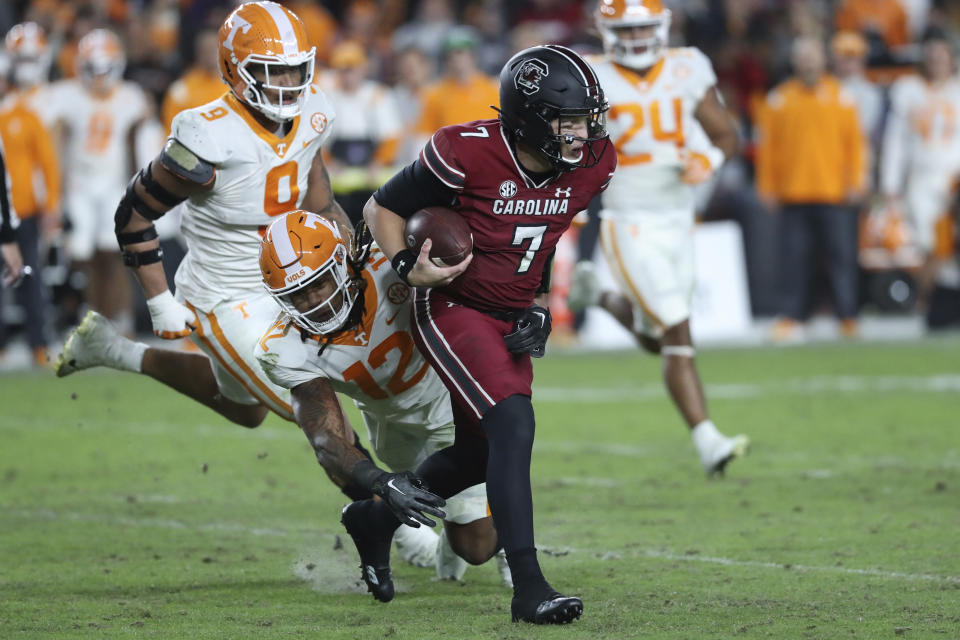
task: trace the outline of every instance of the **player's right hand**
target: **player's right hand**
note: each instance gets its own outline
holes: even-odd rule
[[[168,290],[147,300],[148,307],[154,332],[159,337],[165,339],[176,339],[188,336],[195,329],[196,316],[189,308],[175,300],[172,293]]]
[[[411,286],[430,287],[442,286],[448,284],[466,270],[473,258],[473,253],[469,254],[464,260],[457,264],[449,267],[440,267],[431,261],[429,256],[432,245],[431,239],[427,238],[423,243],[415,265],[406,278]]]
[[[440,507],[445,506],[445,500],[427,490],[420,478],[410,471],[405,471],[398,473],[384,473],[378,477],[371,488],[372,492],[382,498],[402,524],[417,528],[422,524],[433,527],[437,524],[424,514],[429,514],[441,519],[445,518],[446,514]]]

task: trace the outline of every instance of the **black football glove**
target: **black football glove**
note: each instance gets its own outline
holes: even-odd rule
[[[512,353],[528,353],[533,357],[539,358],[545,356],[545,346],[552,327],[552,317],[549,310],[538,305],[534,304],[515,320],[512,332],[503,337],[508,350]]]
[[[445,505],[445,500],[427,490],[421,479],[408,470],[400,473],[390,473],[384,472],[373,481],[371,491],[382,498],[402,524],[417,528],[422,524],[433,527],[437,524],[424,514],[430,514],[442,520],[446,517],[445,512],[439,508]]]

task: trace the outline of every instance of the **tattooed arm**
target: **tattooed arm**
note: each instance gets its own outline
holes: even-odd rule
[[[372,496],[369,490],[354,486],[352,472],[359,461],[370,460],[369,454],[360,444],[343,411],[338,398],[328,379],[318,378],[293,388],[292,393],[292,404],[296,420],[314,449],[318,461],[332,481],[350,498],[359,499]]]
[[[421,525],[436,526],[428,515],[443,519],[446,513],[441,509],[445,501],[425,489],[423,483],[410,471],[393,473],[382,470],[360,448],[359,443],[351,442],[350,438],[355,436],[347,423],[335,392],[327,379],[319,378],[295,387],[292,391],[293,410],[298,423],[313,446],[319,462],[333,481],[344,493],[353,498],[355,493],[366,492],[367,496],[374,494],[382,498],[402,523],[416,527]]]

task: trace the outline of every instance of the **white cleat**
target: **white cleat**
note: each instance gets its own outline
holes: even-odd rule
[[[599,304],[602,292],[593,262],[584,260],[576,264],[566,304],[571,312],[577,313],[591,306],[595,306]]]
[[[710,448],[700,452],[701,463],[708,476],[723,475],[726,467],[733,460],[745,456],[749,448],[750,442],[746,435],[741,434],[731,437],[723,436],[714,442]]]
[[[123,350],[133,345],[132,341],[122,335],[113,323],[98,312],[91,310],[86,313],[79,326],[72,331],[65,343],[54,365],[54,371],[58,377],[64,377],[78,371],[99,366],[104,366],[124,370],[128,369],[123,364]]]
[[[495,558],[500,576],[503,583],[506,587],[513,588],[514,586],[512,578],[512,574],[508,564],[504,550],[501,549],[496,553]]]
[[[398,553],[403,560],[416,567],[427,568],[434,566],[436,561],[438,536],[430,527],[424,526],[417,528],[401,525],[394,535],[394,541]]]
[[[465,573],[468,563],[454,552],[448,541],[445,529],[442,529],[439,536],[436,546],[436,575],[440,580],[460,581]]]

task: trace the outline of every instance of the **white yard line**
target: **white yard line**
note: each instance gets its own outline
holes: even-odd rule
[[[724,383],[706,384],[706,397],[713,399],[742,399],[770,395],[803,395],[825,393],[885,393],[896,392],[951,393],[960,392],[960,374],[940,374],[928,376],[818,376],[806,378],[796,378],[766,383]],[[627,402],[642,402],[667,398],[666,391],[662,383],[647,383],[628,387],[565,387],[535,386],[533,396],[535,401],[549,403],[604,403],[612,401]]]
[[[617,560],[625,556],[642,557],[672,561],[694,562],[739,567],[806,572],[822,572],[871,577],[893,580],[939,582],[960,585],[960,576],[945,576],[832,566],[820,566],[758,561],[746,561],[727,558],[675,553],[656,549],[631,549],[623,553],[616,551],[596,549],[558,548],[553,549],[540,545],[550,555],[587,554],[606,560]],[[50,509],[10,509],[0,505],[0,514],[19,517],[27,520],[83,522],[138,527],[176,529],[190,531],[228,532],[270,537],[315,536],[326,531],[291,524],[288,528],[251,527],[242,523],[212,522],[194,524],[178,520],[155,518],[141,518],[103,514],[62,511]]]

